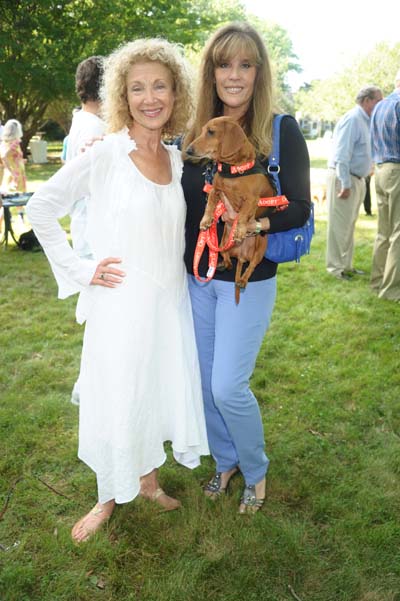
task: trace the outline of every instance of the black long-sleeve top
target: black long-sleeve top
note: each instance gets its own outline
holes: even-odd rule
[[[310,192],[310,167],[308,151],[304,138],[295,119],[286,115],[281,121],[280,132],[280,171],[279,176],[282,194],[286,196],[289,201],[289,205],[286,210],[277,212],[269,215],[270,223],[269,233],[275,233],[304,225],[309,216],[311,203]],[[199,232],[199,224],[204,213],[207,197],[203,191],[205,172],[205,165],[186,160],[184,164],[182,183],[187,206],[186,227],[186,240],[185,261],[188,273],[193,274],[193,258]],[[274,277],[277,270],[277,264],[264,258],[254,271],[249,281],[258,281]],[[232,270],[216,271],[213,279],[228,281],[235,281],[236,259],[232,259],[233,266]],[[199,274],[204,278],[208,268],[208,249],[205,248],[199,266]],[[224,225],[221,221],[218,225],[218,237],[221,241]],[[263,164],[267,167],[267,159]]]

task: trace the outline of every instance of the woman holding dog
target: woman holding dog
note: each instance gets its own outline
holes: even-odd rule
[[[187,204],[185,261],[189,274],[189,284],[200,363],[208,438],[211,451],[216,463],[216,472],[204,489],[206,495],[214,500],[225,493],[230,480],[239,470],[242,474],[245,482],[239,513],[252,513],[261,508],[265,498],[266,477],[269,461],[265,453],[263,426],[258,403],[249,386],[249,382],[262,341],[269,325],[275,301],[277,265],[264,258],[256,268],[245,290],[241,293],[240,303],[236,305],[234,292],[235,264],[230,271],[217,271],[209,283],[201,283],[193,276],[193,259],[199,231],[199,224],[204,212],[206,196],[203,190],[205,174],[212,169],[212,165],[186,158],[182,181]],[[199,77],[198,104],[193,125],[183,141],[183,151],[200,135],[203,125],[212,118],[220,116],[231,116],[240,123],[267,168],[272,142],[272,123],[275,110],[273,98],[271,69],[265,45],[256,30],[246,23],[233,23],[216,30],[205,48]],[[291,204],[285,210],[249,223],[249,233],[273,233],[301,226],[307,221],[310,210],[309,160],[306,144],[295,120],[289,116],[282,119],[280,135],[280,180],[282,191]],[[204,252],[199,267],[200,276],[205,277],[208,269],[208,253]],[[224,219],[233,219],[227,198],[228,210]],[[219,223],[219,241],[222,237],[223,223]]]
[[[28,205],[29,218],[50,262],[59,286],[59,296],[63,298],[80,291],[77,316],[79,322],[86,321],[81,366],[79,456],[97,475],[98,501],[92,510],[75,524],[71,535],[76,542],[85,541],[110,518],[116,503],[127,503],[139,495],[155,502],[165,511],[179,508],[180,502],[166,494],[158,485],[158,469],[165,461],[164,441],[171,441],[175,459],[191,469],[198,465],[200,456],[208,453],[199,371],[185,267],[183,262],[185,205],[181,184],[182,160],[178,150],[163,143],[163,137],[179,134],[186,124],[191,109],[190,78],[179,49],[163,40],[151,39],[132,42],[118,49],[106,61],[103,92],[105,117],[109,135],[60,169],[31,199]],[[87,236],[95,260],[82,259],[74,252],[58,222],[82,195],[89,197]]]

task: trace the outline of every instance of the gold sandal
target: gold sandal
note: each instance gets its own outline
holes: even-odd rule
[[[110,513],[106,512],[106,509],[97,503],[91,510],[74,525],[71,531],[71,535],[74,542],[79,543],[88,541],[94,533],[95,534],[99,530],[103,523],[107,522],[111,516],[114,509]],[[102,514],[106,514],[97,520],[93,520],[93,516],[96,518]],[[91,519],[91,527],[85,524],[85,522],[89,523]]]
[[[162,488],[158,487],[154,493],[148,494],[140,492],[140,496],[155,502],[161,506],[164,511],[172,511],[180,508],[182,503],[178,500],[169,496],[164,492]]]

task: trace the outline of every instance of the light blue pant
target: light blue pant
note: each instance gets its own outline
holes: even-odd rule
[[[264,450],[264,437],[261,417],[257,401],[249,386],[249,382],[262,341],[269,324],[276,296],[276,277],[264,281],[249,283],[240,296],[240,303],[236,306],[234,295],[234,283],[214,280],[206,284],[198,282],[193,276],[189,276],[189,283],[201,372],[207,431],[210,449],[216,463],[216,471],[226,472],[238,464],[248,485],[256,484],[265,476],[269,462]]]

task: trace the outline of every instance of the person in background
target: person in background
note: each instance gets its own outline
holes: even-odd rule
[[[81,102],[81,109],[73,112],[72,124],[68,136],[68,141],[66,155],[66,161],[70,161],[85,150],[86,144],[95,138],[103,136],[105,132],[105,124],[100,117],[101,103],[99,95],[103,72],[103,56],[93,56],[86,59],[79,64],[76,71],[75,80],[76,93]],[[82,258],[91,258],[91,252],[86,239],[86,198],[83,197],[76,202],[71,211],[71,235],[73,247]]]
[[[2,133],[0,148],[0,158],[3,164],[4,169],[3,178],[1,185],[1,191],[8,194],[18,192],[26,192],[26,186],[25,163],[21,147],[21,141],[23,133],[21,123],[15,119],[10,119],[5,124]]]
[[[373,290],[377,292],[379,298],[400,301],[400,69],[395,76],[395,88],[393,92],[375,107],[371,120],[372,155],[375,166],[375,184],[378,213],[378,227],[373,252],[371,276],[371,285]]]
[[[1,184],[3,176],[3,164],[0,158],[0,190],[1,188]],[[0,142],[1,144],[2,134],[4,127],[2,124],[2,122],[0,119]],[[0,209],[0,215],[1,215],[0,220],[0,224],[1,226],[2,213],[2,209]]]
[[[4,210],[2,205],[2,201],[1,194],[0,192],[0,231],[2,230],[2,226],[4,217]],[[3,164],[1,158],[0,160],[0,182],[2,181],[3,175]],[[0,144],[1,142],[2,134],[4,127],[0,119]],[[1,189],[1,183],[0,185],[0,191]]]
[[[67,151],[68,139],[68,135],[66,135],[63,140],[62,149],[60,156],[61,163],[64,164],[66,163]]]
[[[357,95],[356,100],[357,105],[340,119],[334,129],[331,152],[328,162],[327,189],[327,205],[328,209],[327,232],[326,267],[329,274],[341,280],[351,280],[353,275],[364,275],[363,271],[353,266],[354,239],[355,227],[361,204],[364,200],[366,189],[365,178],[372,172],[372,163],[370,137],[370,116],[374,107],[382,98],[382,91],[377,86],[368,86],[361,89]]]
[[[235,301],[235,258],[233,270],[216,272],[213,279],[207,283],[201,283],[193,276],[193,261],[199,230],[199,224],[204,212],[206,195],[203,191],[206,171],[213,172],[213,162],[195,161],[188,156],[185,161],[182,181],[187,205],[185,261],[189,275],[189,283],[202,378],[203,393],[209,445],[216,464],[216,472],[204,489],[206,496],[214,500],[226,493],[230,478],[240,470],[245,482],[239,508],[240,513],[254,513],[262,507],[266,492],[266,475],[269,463],[265,450],[263,427],[259,406],[249,384],[259,350],[270,321],[275,300],[277,264],[264,258],[254,271],[238,305]],[[183,140],[183,152],[200,133],[202,128],[209,119],[222,115],[232,117],[242,125],[261,158],[266,174],[272,145],[272,126],[275,109],[271,69],[266,47],[259,33],[249,23],[229,23],[211,36],[204,50],[199,78],[198,103],[193,125]],[[306,143],[294,118],[285,115],[280,125],[280,181],[283,193],[291,201],[287,209],[249,223],[249,233],[276,232],[304,225],[310,214],[310,167]],[[206,250],[199,265],[200,276],[204,277],[208,269],[208,254]],[[227,198],[228,211],[224,218],[232,222],[232,215]],[[220,241],[224,224],[219,222],[218,229]]]
[[[2,130],[2,134],[0,144],[0,158],[3,168],[3,175],[0,189],[3,194],[11,194],[19,192],[22,193],[26,191],[25,161],[21,147],[21,141],[23,134],[22,127],[19,121],[15,119],[10,119],[5,124]],[[24,209],[20,206],[18,213],[22,221],[24,220]],[[0,222],[3,218],[3,207],[1,210]]]
[[[80,377],[79,457],[97,474],[98,501],[92,510],[78,521],[72,530],[73,541],[84,542],[110,518],[116,504],[127,503],[139,495],[156,503],[165,511],[180,508],[180,502],[163,491],[158,484],[158,468],[167,460],[163,442],[171,441],[174,459],[192,469],[199,465],[201,455],[208,454],[199,369],[187,282],[183,258],[184,248],[185,202],[181,185],[182,159],[178,148],[163,143],[163,138],[176,136],[182,132],[191,114],[191,79],[179,47],[159,39],[135,40],[119,48],[107,59],[104,80],[105,118],[109,135],[63,167],[31,197],[27,207],[28,216],[51,264],[62,299],[79,290],[78,319],[86,322]],[[70,246],[65,232],[57,222],[83,194],[87,199],[87,236],[94,258],[84,259]]]
[[[85,151],[86,145],[97,138],[101,138],[105,132],[105,124],[99,115],[101,110],[100,89],[104,67],[104,60],[102,56],[91,56],[80,63],[77,68],[75,78],[75,86],[77,95],[81,102],[81,108],[73,110],[71,127],[66,140],[65,162],[70,161]],[[91,258],[92,253],[87,240],[86,230],[87,224],[86,207],[88,200],[84,195],[76,201],[71,209],[70,216],[71,237],[73,246],[79,256],[83,258]],[[79,376],[73,387],[71,398],[72,404],[79,404]]]

